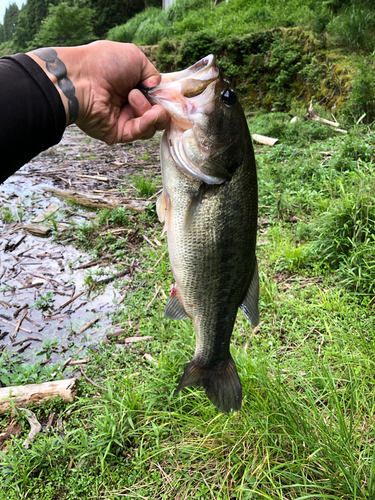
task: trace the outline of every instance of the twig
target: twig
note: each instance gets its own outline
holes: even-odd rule
[[[126,270],[119,273],[111,277],[101,280],[92,282],[94,286],[105,284],[107,284],[129,273],[129,271],[127,268]]]
[[[146,311],[151,305],[157,296],[160,290],[160,286],[158,286],[154,295],[150,302],[149,302],[145,308]]]
[[[105,260],[109,260],[109,257],[105,257],[107,258],[100,258],[102,259],[92,261],[85,264],[83,264],[77,267],[72,268],[72,270],[86,269],[87,268],[92,267],[96,265],[100,264]]]
[[[155,244],[145,235],[143,235],[143,238],[154,248],[155,248]]]
[[[106,336],[108,338],[115,338],[127,332],[127,329],[121,329],[117,331],[112,333],[107,333]]]
[[[105,391],[108,390],[100,386],[90,379],[86,374],[82,367],[83,366],[80,366],[80,370],[85,379],[90,383],[96,387],[102,390],[103,391]]]
[[[71,298],[58,308],[55,311],[55,312],[60,311],[75,300],[81,296],[86,292],[84,291],[82,291],[80,292]]]
[[[154,265],[151,269],[151,270],[155,269],[155,268],[164,256],[168,250],[168,247],[163,253],[161,256]]]
[[[28,305],[26,302],[24,305],[19,308],[15,311],[14,310],[13,317],[16,318],[20,312],[24,309],[28,307]]]
[[[12,341],[16,338],[22,322],[26,316],[27,315],[27,311],[25,311],[21,318],[18,321],[16,325],[15,330],[13,334],[10,338]]]
[[[78,331],[76,335],[78,335],[82,333],[89,328],[94,324],[100,320],[103,316],[102,316],[95,318],[88,322]]]
[[[72,366],[83,364],[86,364],[89,360],[89,358],[86,358],[77,360],[73,361],[70,361],[69,365]]]

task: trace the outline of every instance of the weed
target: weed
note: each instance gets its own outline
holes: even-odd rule
[[[53,308],[54,298],[54,294],[52,291],[48,291],[45,296],[41,296],[30,306],[32,309],[39,310],[43,312],[48,312],[52,310]]]
[[[15,219],[11,209],[11,207],[3,207],[0,212],[0,216],[4,222],[5,222],[9,223],[14,222]]]
[[[148,197],[152,196],[155,192],[156,191],[157,181],[152,180],[152,177],[140,176],[132,176],[132,181],[137,190],[138,194],[138,196],[143,197]]]
[[[130,212],[122,207],[112,209],[104,209],[99,211],[98,214],[97,221],[99,225],[121,226],[125,227],[129,225],[129,218]]]

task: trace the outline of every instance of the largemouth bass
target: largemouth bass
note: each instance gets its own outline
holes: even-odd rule
[[[218,69],[213,55],[209,55],[186,70],[162,75],[161,84],[144,92],[152,104],[162,104],[171,116],[170,126],[163,133],[161,145],[163,192],[157,203],[157,209],[160,220],[165,222],[171,266],[176,283],[172,291],[165,310],[165,317],[172,319],[192,318],[196,339],[196,350],[193,358],[186,368],[175,393],[188,386],[203,386],[207,396],[218,409],[225,413],[241,408],[242,388],[235,364],[230,353],[230,340],[239,306],[254,327],[259,323],[258,303],[259,287],[257,263],[255,252],[257,225],[257,176],[252,142],[244,114],[231,83]]]

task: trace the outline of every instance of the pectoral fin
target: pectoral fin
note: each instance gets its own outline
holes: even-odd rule
[[[244,300],[240,307],[242,311],[246,317],[251,323],[254,327],[258,325],[259,321],[259,312],[258,308],[259,300],[259,278],[257,261],[255,259],[255,265],[254,269],[253,276],[248,289]]]
[[[156,203],[156,209],[158,217],[160,222],[164,222],[165,224],[162,232],[162,236],[167,231],[170,225],[171,215],[171,201],[169,196],[163,191],[159,197]]]

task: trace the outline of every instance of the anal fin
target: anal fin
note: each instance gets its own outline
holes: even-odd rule
[[[174,320],[182,320],[188,318],[188,316],[185,311],[179,299],[176,287],[172,291],[164,312],[166,318]]]
[[[257,326],[259,323],[259,311],[258,307],[259,303],[259,278],[257,261],[255,258],[255,264],[252,279],[249,286],[244,300],[240,307],[242,311],[246,317],[251,323],[253,327]]]

